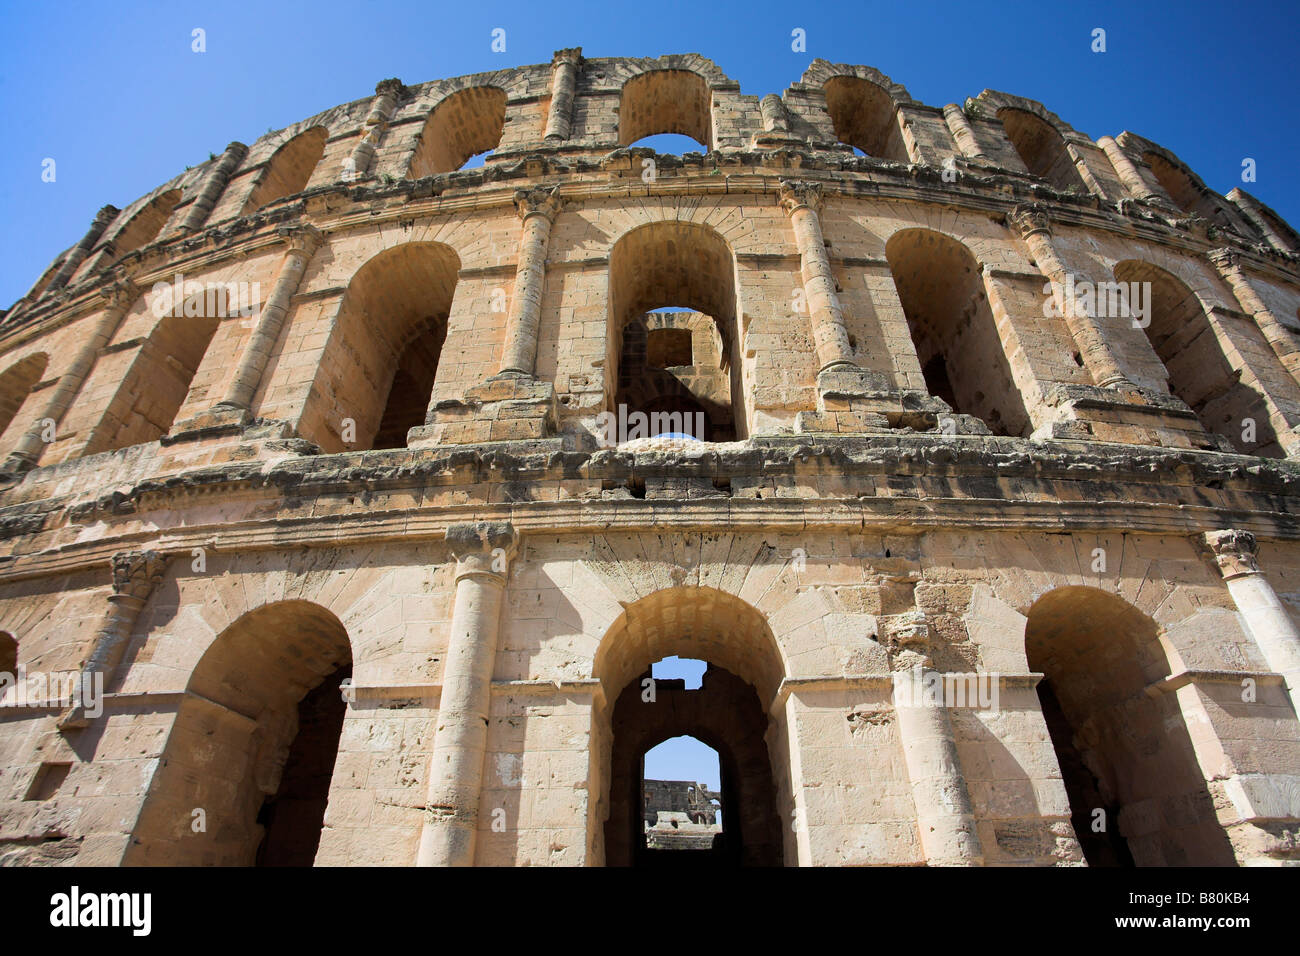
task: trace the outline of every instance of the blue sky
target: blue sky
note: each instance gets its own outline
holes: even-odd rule
[[[234,140],[246,142],[336,104],[371,95],[377,80],[394,75],[409,83],[548,60],[556,48],[581,45],[588,56],[651,56],[694,51],[713,58],[747,95],[781,92],[817,57],[876,66],[923,102],[942,107],[991,87],[1039,100],[1093,138],[1130,129],[1173,150],[1219,192],[1239,184],[1242,158],[1257,160],[1258,181],[1244,186],[1295,224],[1300,218],[1295,175],[1300,133],[1293,111],[1298,6],[1293,2],[1068,3],[899,3],[647,2],[336,2],[104,3],[20,4],[10,1],[0,13],[0,102],[8,144],[0,156],[0,208],[3,212],[0,305],[7,306],[27,290],[50,260],[81,237],[100,205],[128,203]],[[1091,53],[1091,30],[1107,30],[1107,53]],[[191,30],[206,30],[207,53],[191,52]],[[56,159],[56,182],[41,182],[43,159]],[[791,51],[793,29],[806,30],[807,52]],[[506,30],[506,52],[491,51],[491,31]]]

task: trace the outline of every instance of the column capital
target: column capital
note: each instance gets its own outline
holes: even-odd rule
[[[165,554],[150,550],[119,552],[113,554],[111,561],[114,597],[133,599],[143,603],[155,587],[160,583],[169,559]]]
[[[529,190],[520,189],[515,192],[514,200],[520,216],[525,221],[533,215],[543,215],[552,223],[563,205],[559,195],[559,186],[539,187]]]
[[[98,289],[98,294],[105,302],[105,306],[109,309],[126,309],[140,293],[140,289],[130,276],[115,269],[110,275],[108,281]]]
[[[553,55],[552,66],[569,65],[577,65],[581,63],[583,59],[582,54],[582,47],[576,47],[574,48],[567,48],[555,51]]]
[[[488,574],[504,578],[510,561],[517,551],[520,538],[512,524],[506,520],[453,524],[448,527],[445,536],[450,551],[457,561],[456,580],[468,574]]]
[[[375,94],[379,96],[386,95],[390,95],[399,100],[405,97],[408,88],[397,78],[388,78],[378,82],[375,87]]]
[[[1047,236],[1051,236],[1051,228],[1050,219],[1046,207],[1038,203],[1027,203],[1017,205],[1008,215],[1008,220],[1020,233],[1023,239],[1027,239],[1036,234],[1041,233]]]
[[[780,186],[779,202],[789,216],[799,209],[806,207],[815,212],[819,211],[823,203],[822,184],[817,182],[782,180]]]
[[[94,225],[101,226],[105,226],[120,214],[120,210],[111,204],[101,207],[98,211],[94,219]]]
[[[1205,252],[1206,257],[1220,273],[1225,274],[1241,271],[1240,255],[1234,250],[1228,247],[1222,247]]]
[[[308,257],[312,256],[324,238],[324,234],[314,226],[309,224],[282,226],[277,229],[277,235],[288,244],[290,253],[301,253]]]
[[[1257,539],[1253,533],[1236,529],[1227,529],[1218,531],[1206,532],[1201,537],[1204,544],[1211,554],[1222,576],[1227,580],[1244,575],[1261,573],[1257,561]]]

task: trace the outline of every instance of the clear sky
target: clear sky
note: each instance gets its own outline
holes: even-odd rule
[[[1296,175],[1300,141],[1295,109],[1298,5],[1294,0],[1067,3],[852,2],[840,3],[635,0],[524,2],[295,2],[23,3],[6,0],[0,16],[0,102],[8,146],[0,154],[0,208],[3,212],[0,305],[21,297],[55,255],[80,239],[100,205],[125,205],[235,140],[247,142],[334,105],[372,95],[375,82],[393,75],[409,83],[549,60],[555,49],[581,45],[588,56],[645,56],[694,51],[710,57],[749,95],[783,91],[816,57],[875,66],[931,106],[961,101],[989,87],[1037,99],[1092,138],[1129,129],[1173,150],[1214,189],[1224,193],[1240,183],[1242,159],[1256,159],[1258,182],[1243,185],[1294,224],[1300,221]],[[1092,29],[1106,29],[1107,52],[1092,53]],[[205,29],[207,53],[191,52],[192,29]],[[490,49],[494,28],[506,30],[506,52]],[[794,29],[806,31],[806,53],[791,50]],[[55,159],[56,182],[41,181],[44,159]]]

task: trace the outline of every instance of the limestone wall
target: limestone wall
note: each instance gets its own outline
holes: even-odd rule
[[[552,63],[415,85],[386,80],[370,95],[218,155],[119,211],[110,206],[0,322],[0,649],[29,674],[75,673],[103,681],[102,712],[51,693],[0,693],[0,863],[253,864],[266,846],[325,865],[595,865],[633,861],[622,841],[638,750],[658,733],[698,733],[722,753],[732,862],[795,865],[1041,865],[1295,862],[1300,743],[1294,700],[1300,675],[1300,379],[1300,262],[1293,232],[1249,195],[1215,196],[1167,150],[1130,133],[1093,142],[1040,104],[994,91],[942,109],[921,104],[878,70],[817,61],[782,96],[748,96],[703,56],[595,60],[561,50]],[[724,442],[652,441],[610,447],[600,416],[636,411],[667,395],[705,407]],[[659,658],[700,657],[727,675],[725,721],[685,690],[643,702],[639,684]],[[681,393],[641,382],[647,329],[690,330],[692,363],[671,368]],[[1067,289],[1130,280],[1153,289],[1149,319],[1080,304]],[[918,705],[905,689],[912,673],[933,673],[997,697]],[[306,770],[332,761],[317,847],[302,847]],[[251,314],[219,314],[181,281],[257,292]],[[335,752],[301,753],[325,726],[323,696],[334,684],[346,706]],[[668,157],[631,144],[663,131],[696,136],[706,152]]]

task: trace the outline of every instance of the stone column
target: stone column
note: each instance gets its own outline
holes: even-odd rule
[[[88,656],[81,669],[82,674],[91,678],[96,674],[101,674],[105,692],[114,686],[118,668],[140,613],[165,573],[168,558],[161,553],[147,550],[115,553],[112,558],[113,594],[108,597],[110,607],[97,633]],[[64,711],[58,721],[59,730],[67,730],[87,726],[89,722],[82,702]]]
[[[1053,297],[1064,318],[1071,336],[1079,351],[1083,362],[1097,386],[1105,388],[1133,387],[1122,371],[1096,319],[1085,311],[1077,309],[1063,291],[1070,283],[1070,278],[1051,241],[1050,223],[1045,208],[1037,204],[1023,204],[1014,208],[1008,218],[1020,233],[1039,268],[1051,282]]]
[[[46,292],[52,292],[64,287],[98,241],[107,227],[121,211],[112,205],[106,205],[99,210],[90,228],[77,245],[71,250],[46,287]]]
[[[1269,668],[1282,675],[1293,705],[1300,714],[1300,632],[1257,565],[1257,540],[1251,532],[1230,529],[1205,533],[1201,538],[1209,549],[1234,601]]]
[[[393,78],[382,81],[375,86],[376,96],[363,125],[364,133],[345,163],[342,177],[343,181],[352,181],[363,177],[367,174],[377,146],[386,130],[394,109],[406,89],[399,79]]]
[[[516,532],[509,522],[482,522],[451,525],[445,533],[451,552],[457,560],[455,597],[427,791],[426,812],[417,858],[417,866],[473,866],[493,671],[507,569],[519,541]]]
[[[557,186],[517,192],[514,197],[523,222],[514,289],[506,322],[505,339],[501,373],[514,373],[531,377],[534,372],[537,349],[548,240],[551,226],[561,207]]]
[[[227,409],[249,410],[271,354],[279,338],[291,297],[296,293],[307,265],[323,238],[323,234],[313,226],[309,225],[282,227],[277,232],[289,245],[269,296],[261,310],[255,327],[241,358],[238,368],[223,400],[216,405],[216,410]]]
[[[928,865],[965,866],[983,865],[982,850],[975,827],[974,816],[957,751],[951,719],[942,696],[942,683],[937,701],[925,693],[924,678],[932,663],[928,648],[930,635],[923,611],[915,611],[886,622],[885,627],[893,669],[893,697],[901,743],[916,810],[922,850]]]
[[[1162,199],[1149,188],[1135,165],[1124,150],[1114,139],[1108,136],[1103,136],[1096,141],[1106,154],[1123,186],[1136,198],[1145,201],[1155,200],[1164,204]]]
[[[946,124],[962,154],[969,158],[986,159],[986,155],[981,149],[963,109],[956,104],[949,104],[942,109]]]
[[[69,367],[63,372],[44,406],[38,411],[30,428],[22,435],[4,463],[4,471],[9,474],[30,470],[39,461],[44,443],[42,435],[45,421],[52,421],[57,428],[74,399],[84,384],[102,349],[108,345],[125,315],[140,292],[129,278],[121,278],[100,289],[99,293],[105,300],[105,308],[92,335],[83,341]]]
[[[781,181],[780,203],[791,219],[800,256],[805,297],[812,319],[813,336],[820,372],[837,365],[854,365],[842,308],[836,294],[836,285],[826,251],[818,213],[822,200],[819,183]]]
[[[552,67],[551,100],[543,139],[554,143],[568,140],[571,130],[573,102],[576,88],[579,67],[582,61],[581,47],[556,51],[553,56]]]
[[[206,175],[199,192],[191,204],[183,221],[175,230],[177,234],[183,234],[196,232],[203,228],[213,208],[227,187],[230,177],[247,155],[248,147],[244,144],[237,141],[230,143]]]
[[[1243,310],[1254,317],[1261,331],[1276,355],[1290,374],[1300,380],[1300,342],[1295,335],[1282,324],[1264,302],[1251,284],[1241,264],[1238,254],[1229,248],[1220,248],[1206,253],[1208,258],[1231,289]]]

